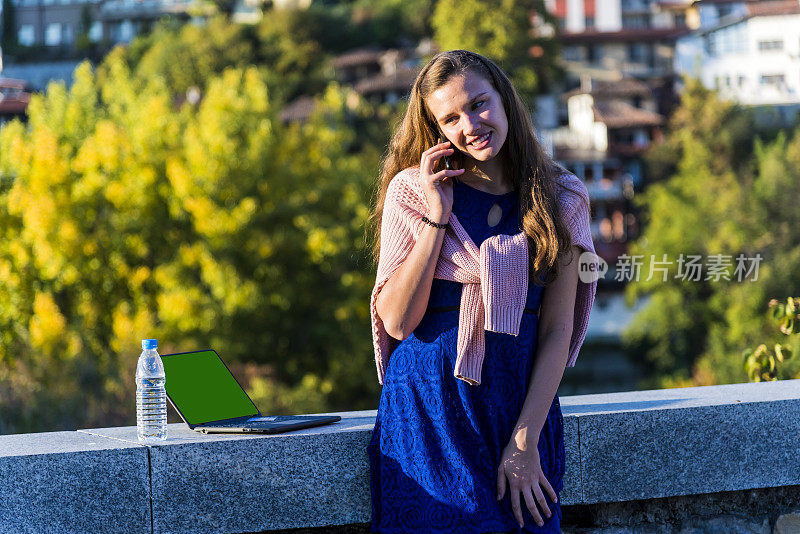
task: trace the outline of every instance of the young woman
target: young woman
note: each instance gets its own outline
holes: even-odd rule
[[[556,391],[566,366],[573,366],[584,337],[597,281],[580,282],[579,263],[593,262],[593,254],[586,187],[545,155],[533,133],[529,115],[506,75],[491,61],[475,53],[461,50],[439,53],[418,73],[404,119],[395,133],[382,169],[375,211],[377,276],[370,303],[378,380],[383,385],[375,428],[368,449],[371,470],[372,530],[380,533],[411,532],[560,532],[561,509],[558,500],[564,469],[563,419]]]

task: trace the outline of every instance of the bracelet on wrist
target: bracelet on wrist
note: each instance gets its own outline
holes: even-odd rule
[[[442,229],[448,228],[447,227],[447,223],[437,223],[430,220],[427,217],[423,216],[422,219],[425,223],[437,228]]]

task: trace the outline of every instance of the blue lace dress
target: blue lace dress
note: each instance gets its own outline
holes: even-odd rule
[[[521,529],[512,514],[509,487],[500,503],[496,499],[496,474],[502,452],[509,441],[524,401],[536,355],[538,309],[545,288],[531,282],[518,336],[485,331],[486,355],[482,366],[481,385],[472,386],[454,377],[461,283],[434,278],[426,314],[414,332],[393,350],[385,375],[376,422],[368,449],[371,480],[371,530],[380,533],[419,533],[560,532],[561,508],[544,493],[552,515],[549,519],[543,514],[544,526],[538,527],[520,494],[524,525]],[[490,235],[518,233],[520,220],[517,193],[493,195],[455,181],[453,211],[477,246]],[[563,419],[557,394],[552,403],[537,445],[543,471],[556,492],[561,492],[564,469]],[[488,226],[487,214],[495,202],[502,208],[502,220],[494,227]]]

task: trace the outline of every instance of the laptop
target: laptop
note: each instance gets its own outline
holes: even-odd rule
[[[341,416],[299,416],[291,415],[263,416],[214,349],[190,352],[161,355],[166,377],[166,392],[170,402],[187,425],[194,431],[205,433],[260,433],[271,434],[323,425],[341,420]]]

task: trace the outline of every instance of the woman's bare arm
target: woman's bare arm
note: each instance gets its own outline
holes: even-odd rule
[[[402,340],[408,337],[423,318],[429,298],[434,272],[446,230],[440,229],[426,224],[408,256],[395,273],[389,278],[376,299],[376,307],[387,333],[394,338]]]
[[[425,224],[410,253],[395,273],[389,278],[376,299],[377,312],[384,324],[384,328],[389,335],[400,340],[406,339],[421,321],[428,303],[434,273],[446,230]],[[428,216],[433,223],[446,223],[449,219],[453,202],[453,184],[451,178],[463,173],[465,169],[458,169],[435,171],[435,167],[439,159],[454,152],[454,148],[448,148],[449,140],[437,144],[425,151],[421,157],[419,178],[428,207]]]
[[[544,291],[538,330],[537,353],[523,407],[512,437],[523,448],[526,438],[529,446],[535,447],[544,424],[552,402],[564,373],[569,354],[569,350],[574,323],[574,310],[579,280],[579,257],[582,252],[580,247],[573,245],[571,258],[562,257],[559,262],[558,276]]]

